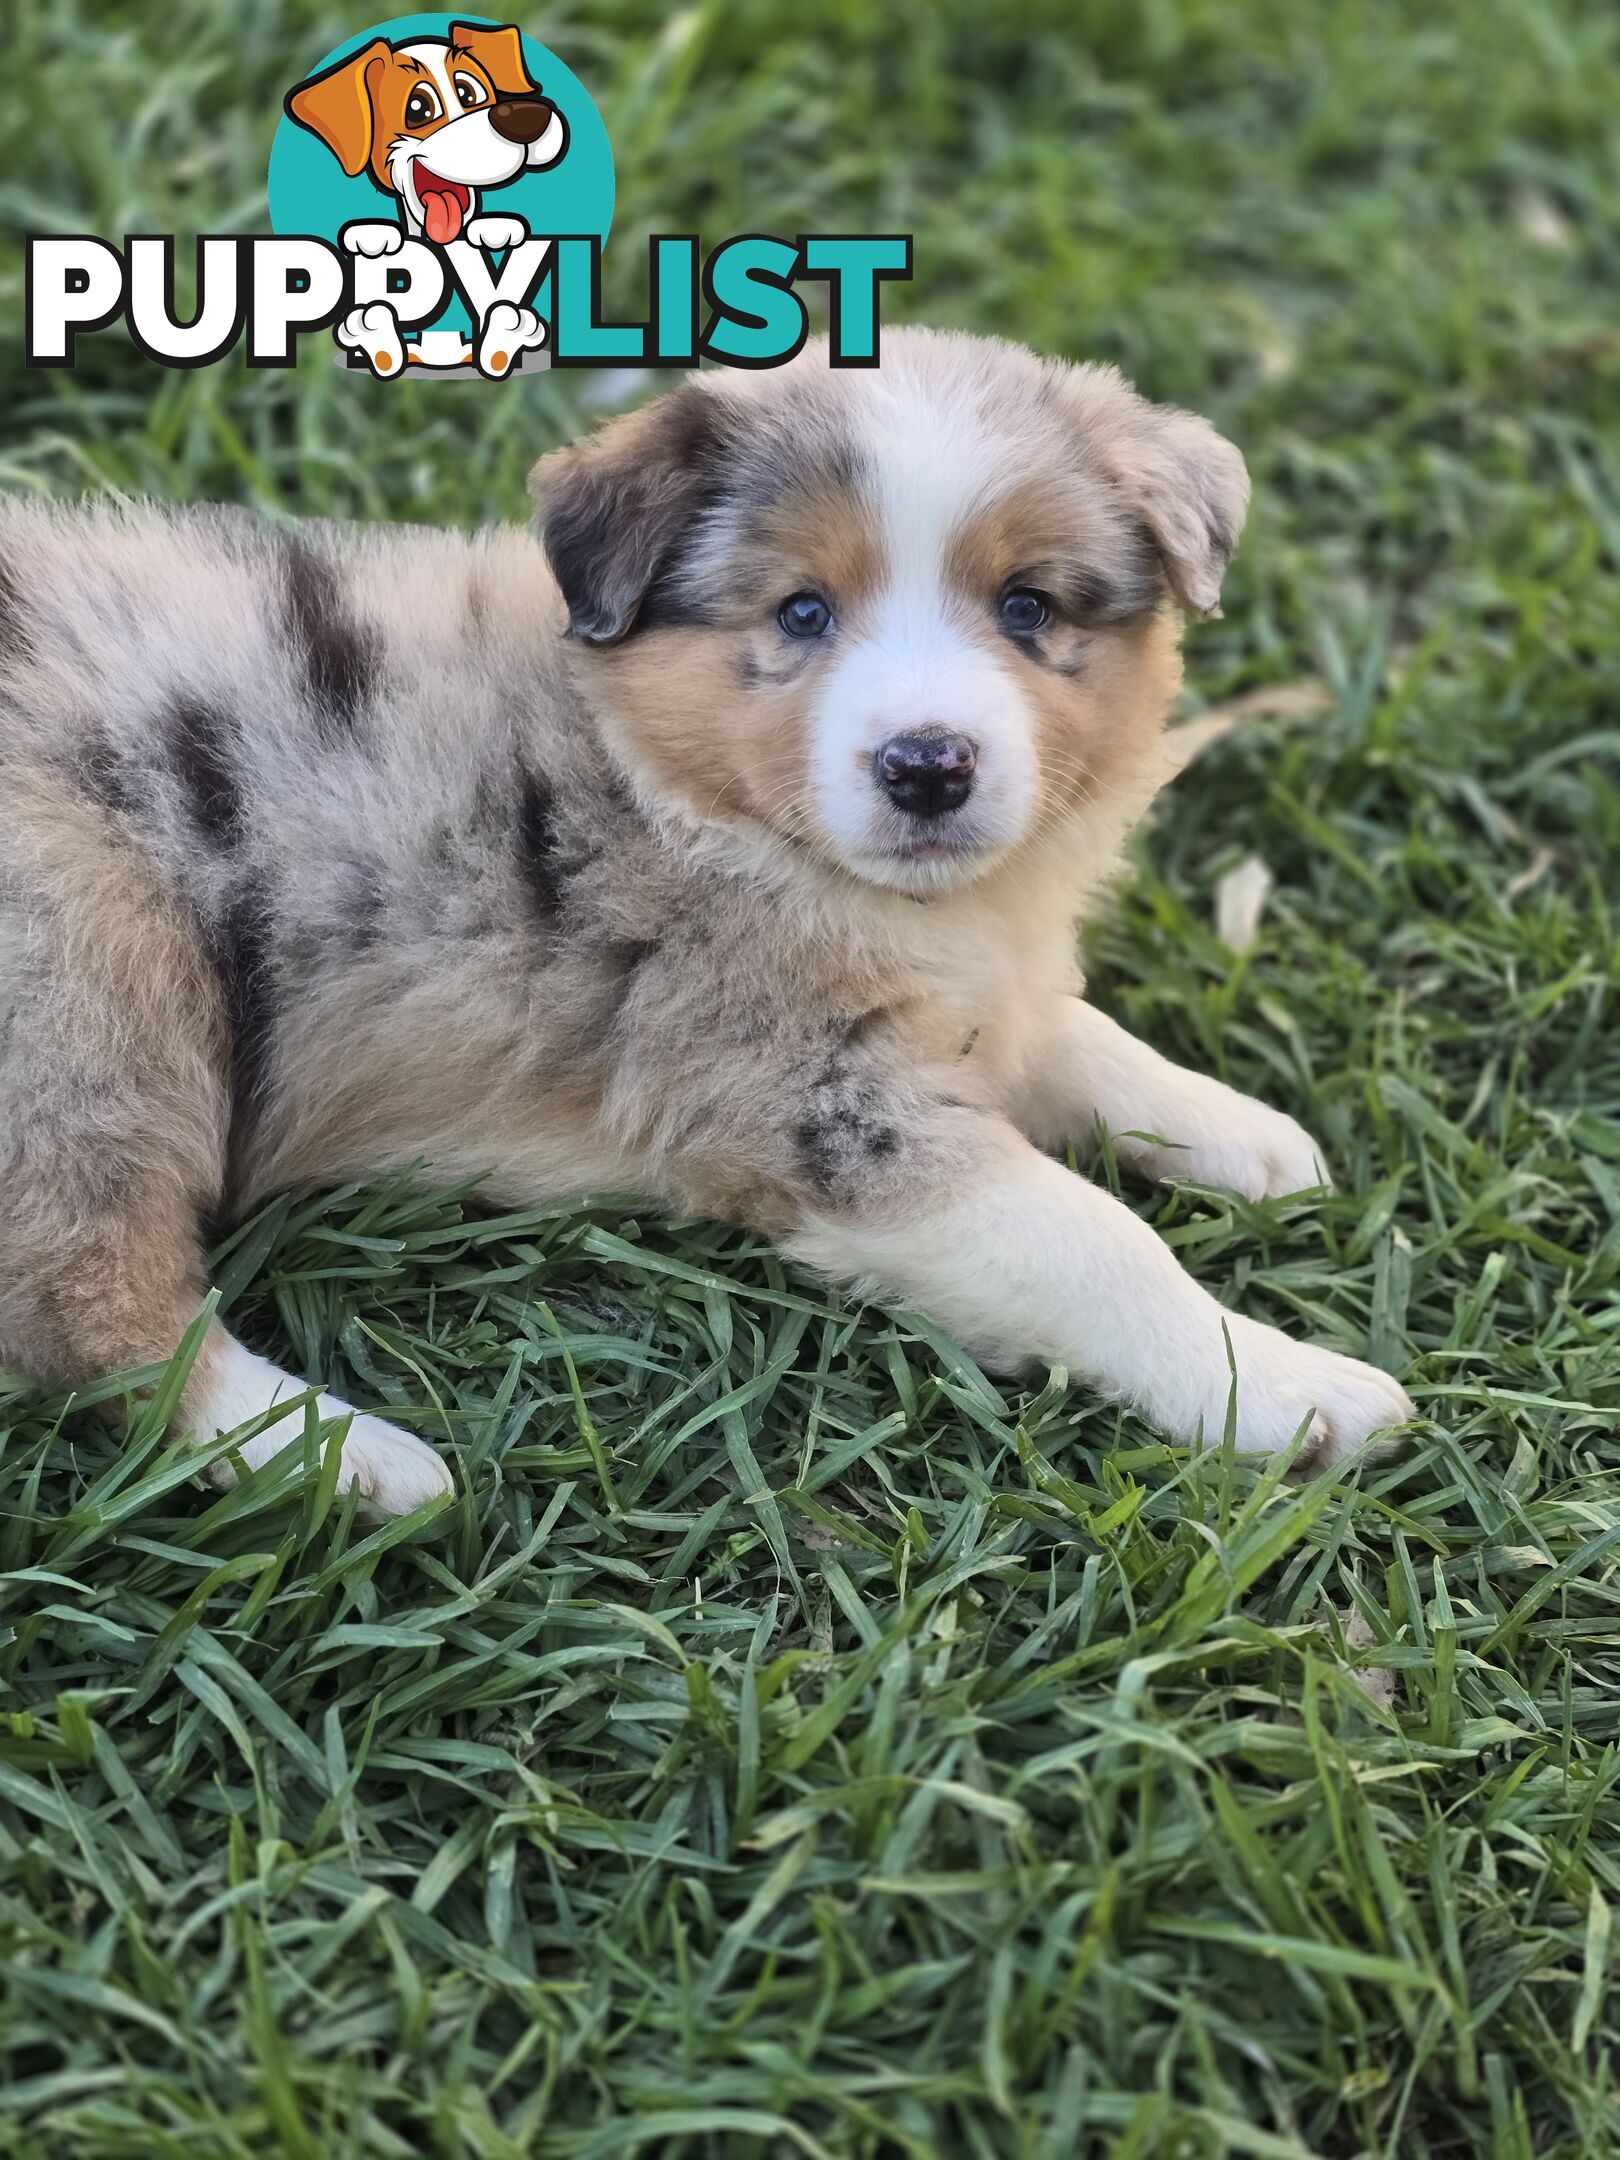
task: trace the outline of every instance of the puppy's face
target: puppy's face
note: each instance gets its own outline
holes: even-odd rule
[[[1240,456],[1200,420],[1145,404],[1111,371],[1052,364],[995,341],[891,331],[879,371],[829,371],[818,348],[784,369],[737,379],[703,376],[536,470],[544,536],[593,696],[644,791],[703,817],[753,821],[867,881],[922,893],[966,880],[1122,782],[1153,742],[1178,677],[1173,599],[1194,612],[1211,611],[1242,521],[1248,485]]]
[[[380,39],[322,74],[297,86],[286,102],[290,116],[325,141],[351,176],[367,170],[379,187],[398,195],[429,239],[445,246],[458,238],[473,205],[473,191],[509,182],[525,169],[555,163],[567,139],[560,113],[538,96],[526,70],[520,33],[514,28],[456,24],[447,39],[421,39],[396,47]]]

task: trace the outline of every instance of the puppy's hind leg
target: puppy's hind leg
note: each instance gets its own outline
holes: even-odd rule
[[[0,840],[0,1360],[44,1384],[79,1386],[119,1370],[166,1361],[193,1320],[206,1290],[198,1221],[222,1193],[229,1125],[229,1027],[218,972],[198,935],[138,858],[80,806],[43,798],[19,803],[17,821]],[[216,1323],[203,1340],[180,1411],[199,1440],[213,1440],[301,1391],[304,1384],[252,1354]],[[387,1512],[401,1512],[451,1483],[443,1463],[422,1443],[375,1418],[355,1416],[344,1445],[342,1478]],[[255,1463],[288,1443],[297,1428],[289,1416],[243,1447],[244,1458]],[[320,1416],[348,1415],[348,1406],[321,1397]]]

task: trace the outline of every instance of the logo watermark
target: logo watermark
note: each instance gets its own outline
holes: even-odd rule
[[[603,321],[600,268],[614,208],[615,172],[607,131],[584,85],[559,56],[512,24],[438,14],[409,14],[375,25],[325,54],[287,94],[268,163],[269,236],[203,235],[195,239],[195,307],[186,321],[177,317],[175,236],[30,235],[26,247],[26,358],[33,367],[72,367],[79,338],[123,320],[133,342],[152,361],[175,368],[214,365],[242,345],[249,367],[293,366],[300,336],[330,335],[342,364],[380,380],[449,376],[495,381],[542,366],[691,367],[704,359],[738,367],[772,367],[794,356],[810,332],[804,285],[825,282],[833,366],[876,365],[882,283],[912,275],[908,235],[736,235],[706,249],[697,233],[654,234],[648,246],[646,319],[633,324]]]

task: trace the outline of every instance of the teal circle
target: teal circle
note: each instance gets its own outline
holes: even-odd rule
[[[573,72],[546,46],[524,33],[521,44],[530,78],[561,113],[569,133],[563,156],[552,167],[520,174],[514,181],[480,195],[480,207],[492,213],[520,215],[534,236],[591,235],[607,240],[615,199],[614,163],[606,129],[588,93]],[[396,199],[376,186],[365,171],[351,179],[329,147],[284,111],[273,140],[267,178],[271,228],[278,234],[308,235],[337,243],[342,226],[353,221],[398,222]],[[319,74],[380,38],[394,44],[447,36],[453,22],[500,28],[495,21],[458,11],[454,14],[412,14],[389,19],[341,42],[310,66],[300,81]],[[468,329],[466,310],[454,291],[433,327]],[[548,272],[532,303],[549,320],[551,280]]]

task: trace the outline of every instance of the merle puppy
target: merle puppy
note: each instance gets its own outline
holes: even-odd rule
[[[759,1226],[805,1267],[923,1310],[991,1361],[1054,1360],[1188,1444],[1221,1434],[1235,1361],[1238,1445],[1341,1452],[1411,1415],[1401,1387],[1377,1369],[1223,1310],[1135,1215],[1045,1152],[1108,1128],[1125,1163],[1275,1195],[1321,1182],[1319,1151],[1293,1120],[1146,1049],[1082,1000],[1074,925],[1165,772],[1160,730],[1179,678],[1180,615],[1212,612],[1246,507],[1243,460],[1203,420],[1144,402],[1111,370],[1054,363],[993,340],[890,332],[880,370],[832,371],[817,347],[778,372],[701,377],[539,466],[540,537],[263,525],[233,513],[0,505],[0,1357],[43,1381],[74,1383],[171,1353],[205,1293],[199,1222],[293,1181],[345,1179],[417,1162],[525,1204],[612,1188]],[[263,1414],[303,1385],[213,1325],[183,1403],[199,1439],[258,1420],[241,1453],[254,1463],[289,1437]],[[380,1509],[406,1510],[451,1482],[437,1453],[387,1422],[353,1413],[342,1471]]]

